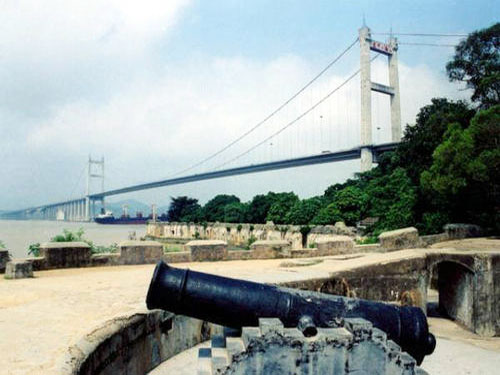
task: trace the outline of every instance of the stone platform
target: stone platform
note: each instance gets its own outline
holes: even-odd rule
[[[35,271],[33,279],[8,280],[0,279],[0,374],[22,375],[29,374],[60,375],[64,360],[71,355],[69,348],[81,341],[83,337],[101,327],[111,320],[134,315],[145,311],[145,297],[152,274],[154,265],[123,266]],[[330,279],[336,275],[377,266],[388,269],[399,262],[423,259],[430,254],[437,256],[481,253],[485,256],[500,253],[500,240],[464,240],[466,241],[439,244],[457,249],[417,249],[397,251],[385,254],[361,254],[357,257],[342,256],[315,258],[313,262],[281,267],[285,260],[281,259],[176,264],[176,267],[188,267],[194,270],[261,282],[287,284],[316,283],[320,288],[324,280]],[[500,338],[482,338],[474,334],[478,341],[492,343],[491,348],[500,351]],[[452,373],[457,365],[451,362],[449,369],[442,373]],[[499,360],[492,353],[491,361]],[[464,358],[473,363],[475,358]]]

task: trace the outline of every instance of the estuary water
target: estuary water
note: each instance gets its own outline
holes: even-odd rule
[[[4,243],[6,248],[14,258],[22,258],[28,256],[28,248],[30,244],[47,242],[53,237],[58,234],[62,234],[63,230],[78,231],[81,227],[84,231],[84,238],[90,240],[98,245],[108,246],[112,244],[127,240],[130,232],[135,232],[138,239],[146,234],[146,224],[134,225],[105,225],[94,223],[80,222],[48,221],[41,221],[0,220],[0,240]]]

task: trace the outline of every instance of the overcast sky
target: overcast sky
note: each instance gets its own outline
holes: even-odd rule
[[[499,1],[294,1],[86,0],[0,0],[0,209],[14,209],[64,200],[82,195],[85,190],[85,168],[88,155],[105,158],[107,189],[162,179],[195,163],[224,146],[257,123],[292,95],[353,41],[365,15],[367,25],[375,32],[420,33],[465,33],[492,25],[500,12]],[[231,166],[354,146],[359,138],[359,82],[354,79],[310,116]],[[218,193],[237,194],[245,201],[258,193],[293,190],[302,197],[321,194],[328,185],[344,180],[359,170],[359,162],[347,162],[236,177],[159,189],[118,197],[113,199],[137,198],[147,203],[167,204],[169,196],[184,194],[198,198],[203,202]],[[399,51],[403,123],[412,123],[419,108],[433,97],[468,98],[468,93],[447,81],[444,66],[453,54],[453,48],[402,45]],[[356,44],[316,85],[248,138],[191,173],[208,170],[226,162],[283,126],[359,68],[359,48]],[[388,101],[378,95],[374,100],[374,141],[388,141]],[[456,44],[461,38],[425,38],[399,36],[401,42]],[[380,58],[373,62],[373,78],[383,82],[386,78],[386,59]],[[385,35],[374,35],[375,39],[385,40]]]

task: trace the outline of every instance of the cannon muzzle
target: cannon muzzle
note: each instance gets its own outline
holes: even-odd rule
[[[435,345],[435,338],[428,330],[427,319],[421,309],[416,307],[398,306],[384,303],[306,291],[302,291],[224,277],[172,267],[160,261],[155,269],[147,295],[146,301],[148,309],[162,309],[229,327],[238,328],[245,326],[258,326],[258,318],[273,317],[279,318],[286,327],[305,327],[303,331],[305,335],[315,335],[315,327],[332,327],[338,324],[339,319],[357,317],[367,319],[376,327],[387,333],[388,338],[396,342],[420,364],[425,356],[433,352]]]

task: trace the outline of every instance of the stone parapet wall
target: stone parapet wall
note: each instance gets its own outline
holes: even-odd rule
[[[383,232],[379,237],[379,242],[382,247],[390,251],[394,250],[414,248],[420,247],[420,243],[418,231],[415,227],[410,227],[408,228],[404,228],[391,231]]]
[[[125,241],[119,244],[120,257],[119,262],[122,264],[149,264],[158,262],[163,257],[163,246],[161,243],[154,241],[136,241],[128,240],[130,241]]]
[[[185,246],[186,250],[190,252],[192,262],[193,261],[217,261],[226,260],[228,251],[227,248],[227,242],[218,240],[197,240],[188,242]]]
[[[10,260],[10,256],[8,251],[6,250],[0,250],[0,273],[4,273],[5,271],[7,262]]]
[[[303,242],[303,237],[300,226],[289,225],[257,224],[207,223],[209,224],[149,222],[146,233],[148,237],[159,239],[181,239],[186,240],[195,239],[218,240],[226,241],[229,245],[242,246],[247,246],[251,241],[260,240],[273,241],[280,240],[289,242],[292,249],[298,249],[302,248],[304,243],[307,246],[322,236],[342,235],[355,236],[355,232],[353,228],[346,227],[343,223],[337,223],[335,226],[331,225],[313,227],[307,236],[307,240]]]
[[[49,242],[41,244],[40,249],[40,256],[44,258],[44,269],[70,268],[77,267],[85,267],[91,265],[91,257],[92,255],[90,246],[84,242]]]
[[[113,375],[117,374],[140,375],[146,374],[161,363],[184,350],[208,339],[213,335],[222,333],[222,327],[198,320],[157,310],[141,313],[114,319],[93,330],[69,349],[59,366],[61,375]]]

